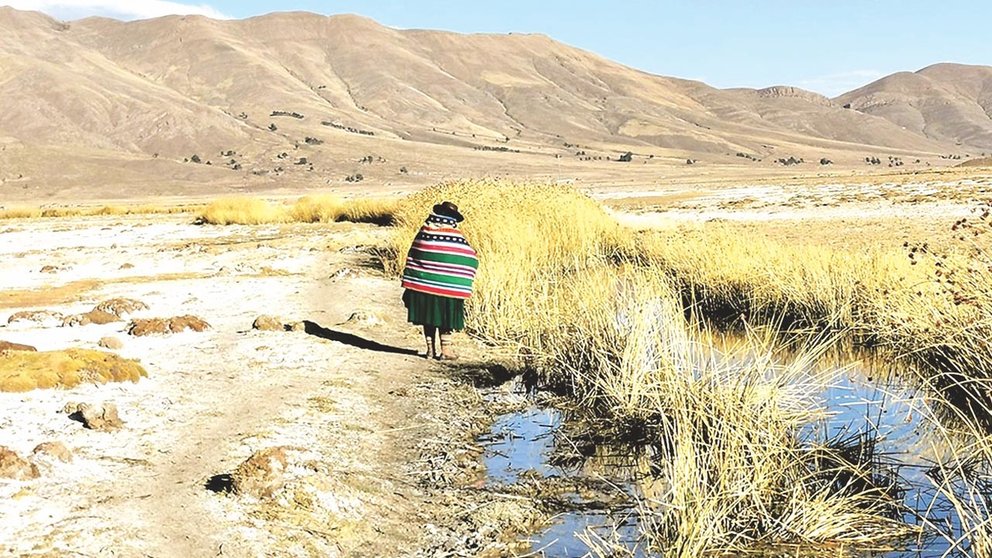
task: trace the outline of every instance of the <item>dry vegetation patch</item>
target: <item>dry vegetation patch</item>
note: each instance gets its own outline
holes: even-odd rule
[[[234,197],[218,200],[210,204],[199,213],[198,222],[219,225],[244,224],[250,225],[299,222],[306,223],[324,223],[344,221],[386,225],[392,223],[396,202],[382,199],[367,199],[345,200],[333,195],[313,195],[300,198],[293,203],[276,204],[262,199],[249,197]]]
[[[70,206],[41,208],[35,207],[22,207],[0,208],[0,220],[17,219],[60,218],[123,215],[134,215],[175,214],[192,213],[202,209],[203,205],[168,205],[144,204],[142,205],[109,205],[94,207],[74,207]]]
[[[188,330],[196,332],[203,332],[211,326],[204,320],[196,316],[188,315],[169,318],[161,318],[139,319],[132,320],[127,326],[126,331],[129,335],[135,336],[164,335],[179,333]]]
[[[685,319],[680,291],[661,265],[652,266],[629,231],[621,228],[598,204],[570,188],[544,185],[475,182],[442,185],[411,196],[396,214],[400,226],[384,264],[397,274],[412,238],[432,205],[446,199],[457,203],[466,217],[463,231],[480,254],[481,267],[468,312],[469,331],[495,345],[517,350],[548,384],[574,396],[612,428],[637,430],[657,452],[655,464],[668,493],[645,502],[645,538],[657,549],[678,549],[682,555],[753,551],[775,544],[828,548],[840,544],[871,546],[884,544],[914,532],[912,528],[889,517],[893,501],[872,489],[838,491],[831,488],[841,475],[870,476],[856,464],[844,469],[824,470],[815,466],[818,446],[797,434],[819,417],[814,395],[823,386],[805,375],[804,359],[788,370],[772,368],[767,357],[731,356],[724,365],[699,350],[704,342]],[[831,316],[834,308],[813,297],[808,305]]]
[[[51,388],[70,388],[85,383],[98,383],[130,381],[135,382],[148,374],[137,361],[126,359],[114,354],[94,350],[80,349],[68,349],[60,351],[36,352],[18,352],[8,351],[0,353],[0,391],[17,392]]]

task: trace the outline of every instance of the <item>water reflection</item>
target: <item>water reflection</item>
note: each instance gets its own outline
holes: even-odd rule
[[[819,398],[823,418],[809,425],[799,436],[812,447],[821,446],[873,471],[871,481],[880,491],[897,496],[904,506],[896,511],[908,523],[921,526],[923,535],[898,552],[863,554],[888,558],[935,557],[971,554],[966,545],[952,549],[951,541],[964,533],[951,501],[934,486],[939,484],[935,464],[945,462],[951,449],[946,431],[938,427],[927,394],[913,386],[913,371],[883,361],[871,353],[848,349],[827,351],[809,365],[809,376],[823,383]],[[656,468],[663,457],[648,444],[622,445],[606,443],[615,438],[599,423],[565,417],[559,410],[533,407],[502,417],[483,441],[486,447],[485,461],[489,484],[513,484],[525,473],[543,478],[578,477],[605,479],[635,499],[661,500],[669,491]],[[556,516],[549,527],[532,537],[532,553],[539,556],[588,556],[588,539],[608,540],[626,548],[629,555],[647,557],[635,514],[632,509],[578,509]],[[712,335],[715,354],[741,344],[738,338]],[[775,361],[787,364],[795,354],[785,350],[775,353]]]

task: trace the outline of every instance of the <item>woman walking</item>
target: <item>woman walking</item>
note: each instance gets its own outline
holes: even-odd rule
[[[408,321],[422,326],[426,344],[426,358],[437,358],[441,360],[457,360],[458,356],[451,350],[451,331],[464,329],[464,301],[471,296],[473,282],[479,263],[477,255],[457,227],[464,219],[455,204],[446,201],[435,206],[418,233],[408,253],[402,283],[404,289],[403,300],[408,312]],[[436,333],[440,338],[440,353],[437,352]]]

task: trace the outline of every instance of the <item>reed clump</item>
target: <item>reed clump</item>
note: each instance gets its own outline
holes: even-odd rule
[[[200,204],[185,204],[179,205],[157,204],[142,204],[138,205],[107,205],[91,207],[85,206],[35,207],[20,207],[0,208],[0,220],[81,217],[124,215],[153,215],[193,213],[202,210],[204,206]]]
[[[197,221],[204,224],[225,225],[241,224],[250,225],[288,223],[326,223],[347,221],[385,225],[392,224],[397,205],[395,201],[383,199],[364,199],[346,200],[333,195],[321,194],[302,197],[291,203],[275,203],[259,198],[243,196],[220,199],[208,205],[199,213]]]
[[[382,262],[388,272],[401,273],[407,250],[422,223],[434,205],[446,200],[457,204],[466,218],[462,228],[469,241],[479,254],[481,263],[473,294],[467,308],[467,326],[473,334],[495,343],[518,344],[538,329],[545,318],[535,305],[564,277],[605,265],[618,254],[627,237],[617,222],[594,200],[567,186],[493,181],[468,181],[438,185],[421,191],[405,199],[396,212],[397,229]]]
[[[678,555],[695,556],[718,552],[746,552],[786,544],[829,548],[842,545],[875,547],[914,533],[913,529],[891,516],[893,500],[867,483],[847,485],[837,479],[870,478],[873,473],[861,464],[823,459],[829,444],[802,438],[800,433],[822,414],[813,395],[822,391],[822,379],[810,378],[802,358],[787,368],[773,366],[767,354],[748,344],[747,353],[717,359],[687,322],[679,285],[658,267],[646,266],[629,234],[593,201],[567,187],[489,182],[443,184],[410,197],[397,212],[398,229],[384,263],[389,271],[400,272],[407,247],[432,205],[446,199],[457,203],[466,216],[463,231],[480,255],[481,267],[467,315],[470,332],[494,345],[515,348],[549,385],[560,387],[609,424],[638,431],[653,449],[659,478],[670,489],[645,504],[649,541]]]
[[[976,407],[973,420],[982,420],[981,408],[992,407],[992,349],[987,341],[992,335],[992,261],[985,237],[989,213],[982,211],[974,221],[985,226],[954,225],[964,246],[949,246],[939,250],[922,243],[897,249],[868,246],[845,250],[815,245],[787,244],[755,234],[741,234],[741,228],[729,225],[716,225],[640,235],[632,259],[669,276],[685,304],[714,322],[725,325],[740,324],[741,317],[753,322],[777,322],[787,328],[842,331],[855,343],[873,347],[893,359],[901,360],[926,376],[940,379],[956,396],[957,404]]]
[[[552,350],[542,365],[545,374],[568,383],[584,409],[592,409],[608,423],[641,433],[639,443],[648,445],[656,474],[653,483],[665,488],[643,501],[642,524],[652,545],[672,556],[699,556],[719,551],[746,552],[783,546],[827,549],[839,544],[862,548],[885,547],[917,532],[894,516],[899,503],[883,486],[876,485],[872,463],[852,462],[832,449],[832,441],[799,436],[824,415],[817,397],[836,376],[812,376],[812,363],[821,355],[827,344],[813,345],[784,365],[776,364],[774,339],[758,336],[718,354],[686,321],[677,291],[665,278],[649,270],[618,266],[577,278],[562,285],[552,331],[546,332],[545,344]]]

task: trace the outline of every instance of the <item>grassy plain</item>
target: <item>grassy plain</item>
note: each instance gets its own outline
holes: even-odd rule
[[[285,203],[233,197],[200,206],[198,221],[210,224],[318,223],[353,221],[395,225],[388,242],[378,253],[387,275],[399,274],[408,245],[432,205],[446,198],[458,204],[468,217],[463,227],[483,263],[468,310],[468,331],[494,349],[518,356],[524,367],[536,371],[546,386],[571,395],[582,407],[613,424],[617,437],[634,436],[655,448],[655,474],[669,490],[644,502],[646,539],[675,555],[695,556],[711,552],[761,552],[776,547],[815,551],[896,547],[917,529],[894,518],[900,502],[878,484],[873,462],[850,461],[832,440],[801,435],[824,416],[819,394],[837,378],[811,372],[808,364],[826,350],[823,339],[869,346],[885,358],[905,362],[928,394],[928,424],[946,440],[933,483],[953,504],[961,530],[951,543],[985,557],[992,551],[992,533],[983,483],[992,463],[992,442],[987,436],[992,359],[987,340],[992,332],[992,262],[986,240],[990,217],[984,200],[988,178],[953,174],[957,186],[929,199],[925,192],[934,185],[910,181],[815,189],[811,182],[761,192],[647,196],[609,199],[604,205],[566,185],[471,180],[427,188],[400,201],[352,200],[320,195]],[[749,336],[741,346],[714,359],[706,327],[749,328],[769,324],[781,330],[778,335]],[[770,357],[798,330],[817,340],[784,367]],[[658,211],[660,226],[629,227],[627,215],[639,211]],[[721,215],[708,220],[691,219],[700,213]],[[910,207],[917,217],[900,215]]]

